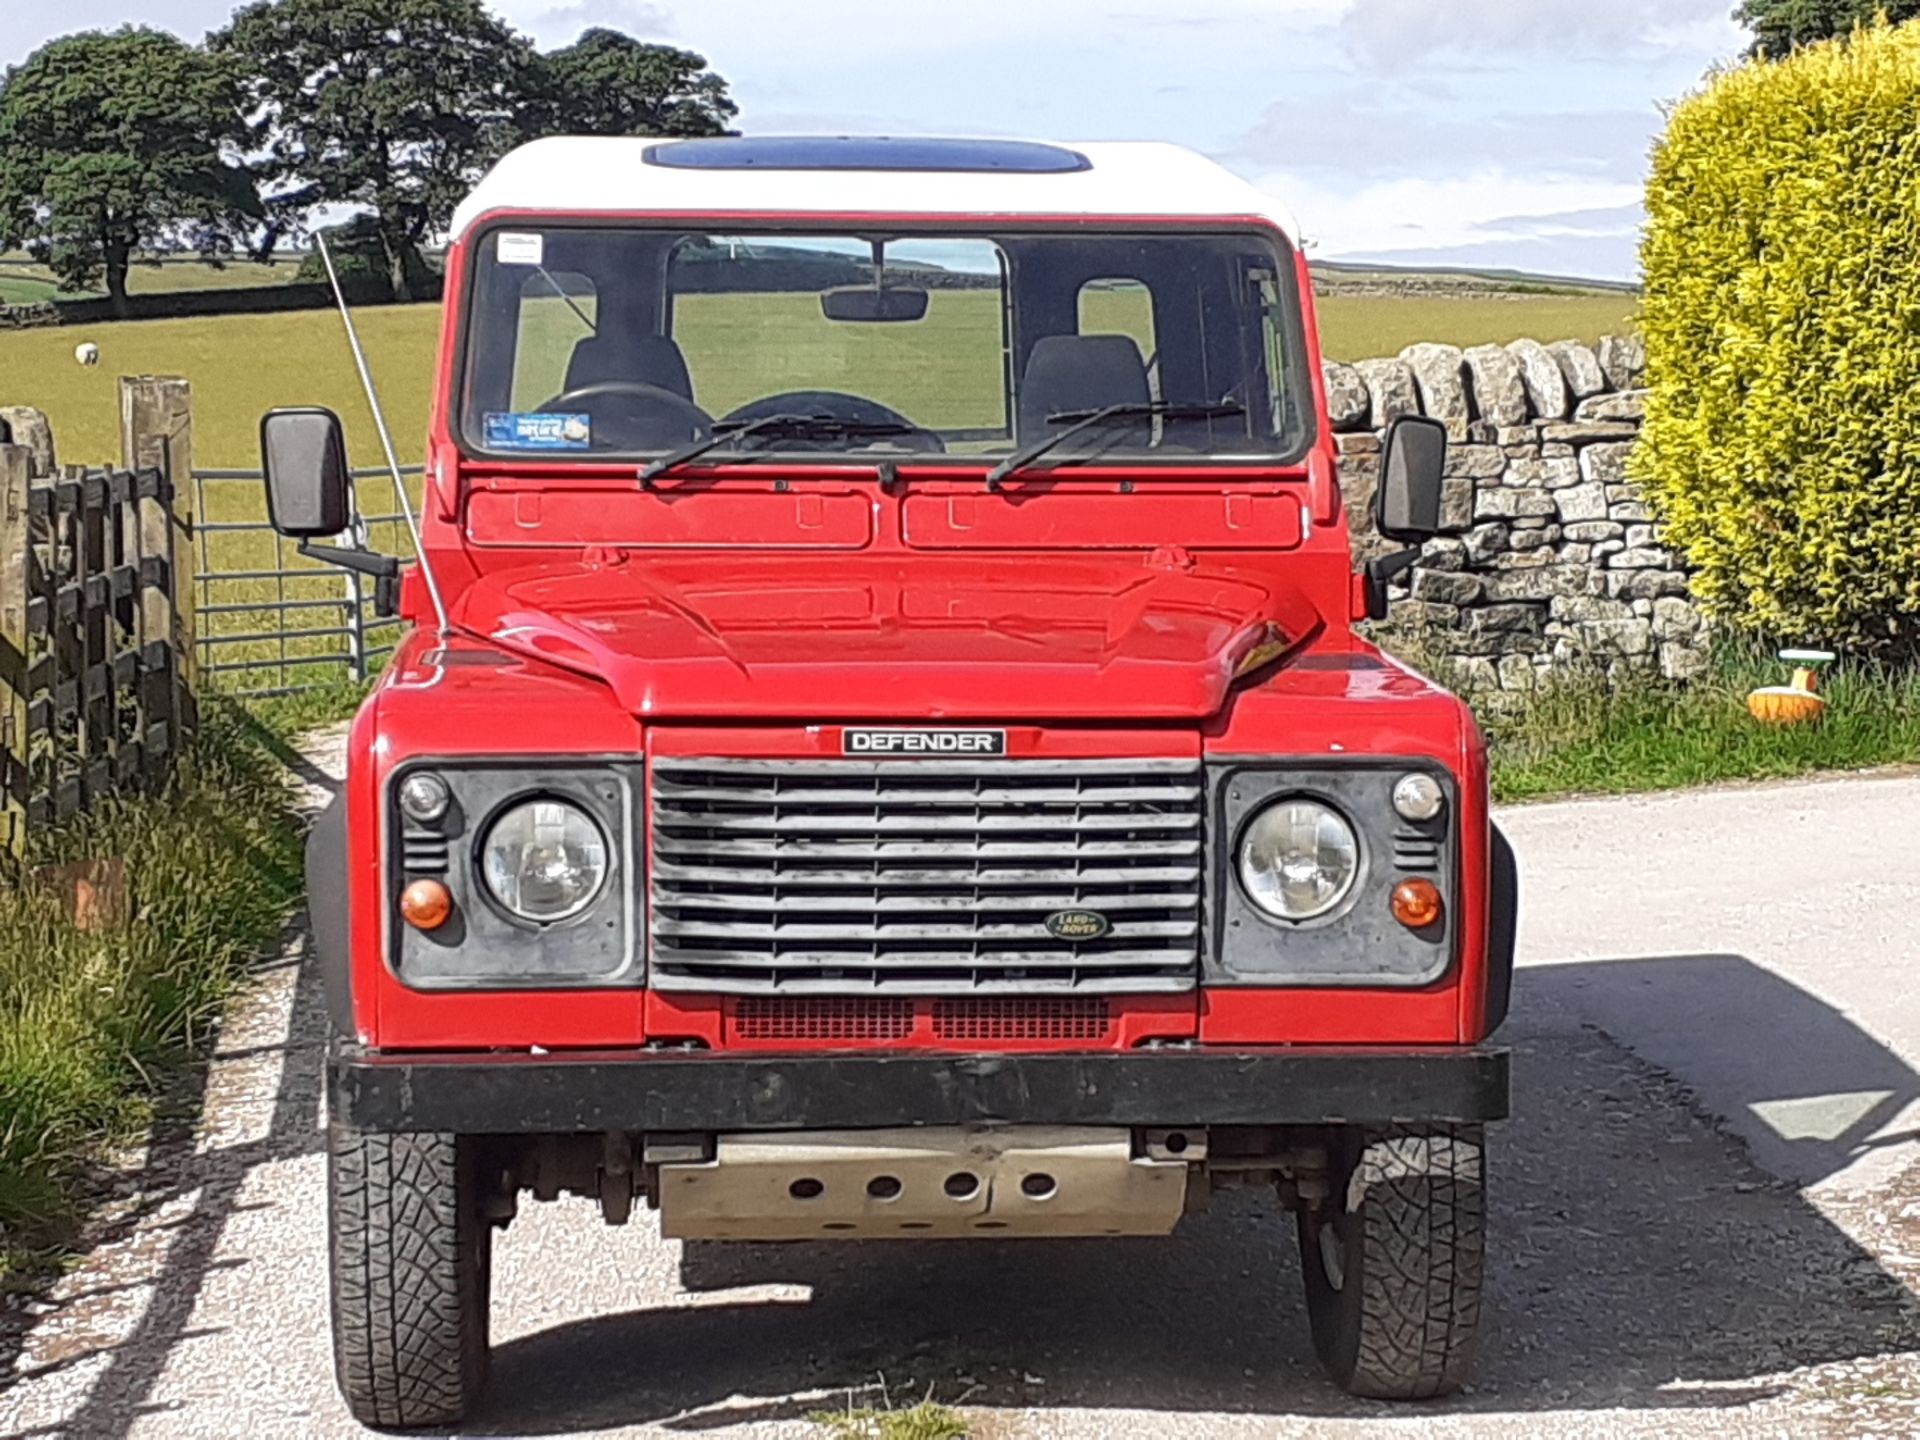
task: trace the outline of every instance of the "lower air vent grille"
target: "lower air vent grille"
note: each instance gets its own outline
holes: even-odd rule
[[[933,1006],[933,1027],[936,1038],[955,1041],[1007,1041],[1104,1040],[1111,1026],[1107,1002],[1094,999],[1060,999],[995,997],[989,998],[936,1001]]]
[[[739,1000],[733,1014],[733,1029],[737,1039],[749,1041],[870,1041],[903,1040],[912,1034],[915,1023],[914,1004],[909,1000],[863,1000],[855,998],[812,998],[766,999],[749,997]]]

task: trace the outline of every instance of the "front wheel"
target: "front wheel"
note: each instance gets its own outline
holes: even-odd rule
[[[1426,1399],[1453,1393],[1469,1376],[1480,1315],[1485,1243],[1484,1134],[1479,1125],[1385,1127],[1345,1132],[1333,1193],[1322,1206],[1300,1214],[1299,1233],[1309,1313],[1316,1350],[1332,1378],[1352,1394],[1379,1399]]]
[[[328,1131],[328,1191],[333,1343],[338,1387],[356,1421],[378,1429],[402,1429],[454,1423],[465,1415],[483,1387],[487,1370],[491,1228],[479,1212],[473,1142],[450,1134],[362,1133],[335,1123]]]

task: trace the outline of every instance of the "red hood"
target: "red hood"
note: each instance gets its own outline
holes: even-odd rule
[[[1322,625],[1318,613],[1300,593],[1260,572],[1223,567],[1176,568],[1129,558],[735,557],[722,565],[684,558],[551,563],[499,572],[475,583],[459,599],[455,623],[496,643],[607,680],[624,706],[640,716],[906,719],[1127,717],[1192,720],[1217,713],[1236,674],[1256,649],[1307,642]]]

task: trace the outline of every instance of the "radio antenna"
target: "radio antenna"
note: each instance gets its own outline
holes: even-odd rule
[[[324,233],[316,229],[314,236],[342,319],[353,356],[372,414],[402,511],[415,548],[420,571],[436,615],[438,638],[444,643],[451,629],[443,597],[425,552],[421,528],[402,474],[370,369]]]

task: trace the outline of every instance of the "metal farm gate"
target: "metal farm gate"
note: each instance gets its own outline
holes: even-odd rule
[[[363,682],[378,672],[398,641],[400,621],[374,613],[372,579],[300,557],[295,543],[277,535],[265,519],[264,475],[258,470],[198,469],[193,473],[197,517],[194,572],[199,673],[211,688],[241,694],[286,693],[342,681]],[[410,557],[411,542],[390,472],[377,469],[355,471],[356,517],[352,529],[336,541]],[[423,473],[417,465],[401,470],[409,482]]]

